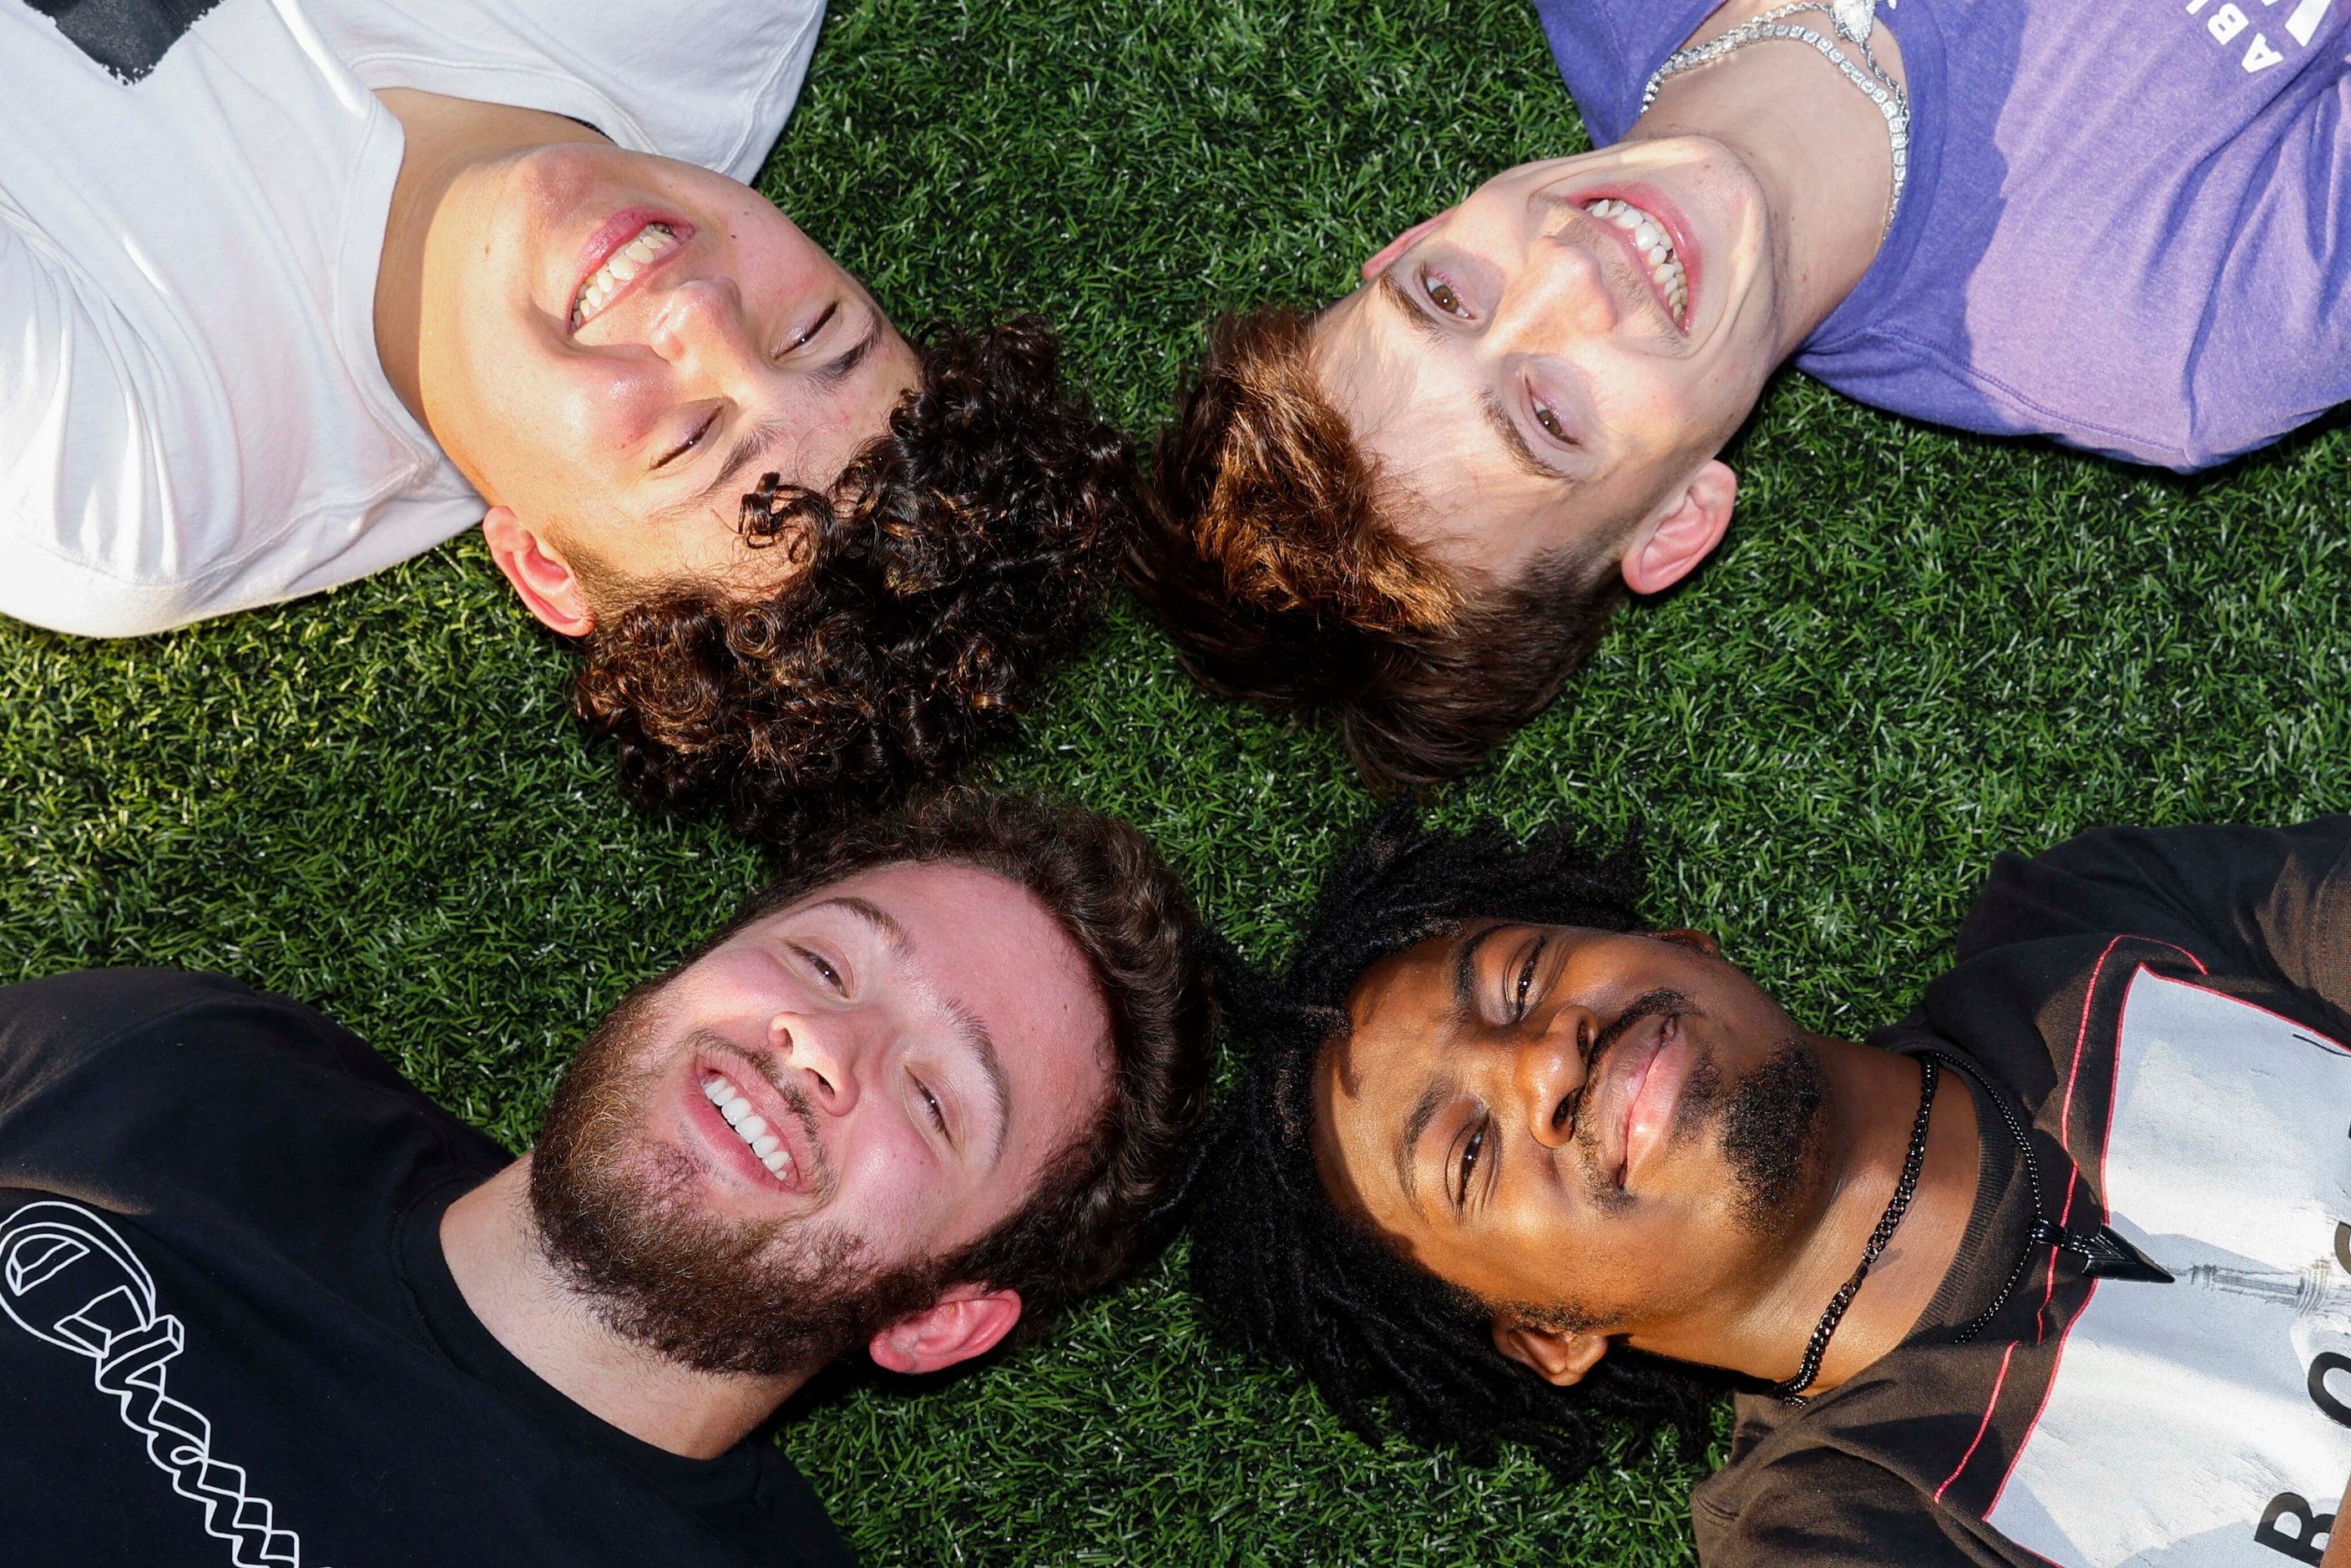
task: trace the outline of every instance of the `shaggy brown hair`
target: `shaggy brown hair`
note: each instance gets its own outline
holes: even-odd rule
[[[1082,643],[1115,543],[1138,509],[1133,443],[1062,394],[1057,340],[1041,320],[1025,317],[983,332],[936,327],[919,347],[919,382],[891,414],[888,431],[862,448],[825,493],[766,477],[742,502],[742,533],[753,547],[778,549],[805,569],[774,595],[744,601],[705,588],[679,589],[619,608],[585,638],[572,703],[586,727],[616,741],[622,784],[640,803],[661,810],[720,806],[739,832],[772,840],[852,806],[870,810],[947,770],[977,748],[1044,670]]]
[[[800,846],[779,878],[753,896],[695,956],[710,950],[744,927],[859,873],[897,863],[956,863],[998,874],[1027,890],[1050,912],[1085,960],[1109,1017],[1112,1092],[1089,1126],[1049,1165],[1021,1210],[956,1256],[937,1260],[930,1276],[940,1288],[964,1281],[1019,1291],[1024,1306],[1019,1338],[1033,1336],[1061,1307],[1134,1268],[1173,1227],[1167,1191],[1183,1172],[1186,1141],[1207,1111],[1215,1008],[1208,946],[1184,887],[1139,831],[1123,821],[1069,804],[958,789],[919,801],[904,815],[858,820]]]
[[[1579,552],[1543,558],[1521,581],[1466,592],[1395,527],[1394,516],[1413,498],[1384,477],[1320,387],[1311,366],[1310,318],[1288,307],[1217,319],[1205,361],[1180,389],[1177,416],[1156,443],[1156,506],[1123,563],[1133,587],[1183,648],[1187,667],[1210,688],[1283,712],[1324,711],[1359,769],[1374,788],[1436,783],[1476,765],[1497,743],[1538,715],[1595,644],[1625,589],[1612,565]]]

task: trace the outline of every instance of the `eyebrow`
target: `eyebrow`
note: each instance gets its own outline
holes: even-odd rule
[[[894,953],[902,956],[912,952],[912,940],[904,926],[885,910],[864,898],[849,894],[837,894],[810,904],[806,909],[840,908],[858,917],[875,930]]]
[[[1400,1186],[1408,1202],[1416,1203],[1416,1151],[1421,1141],[1438,1112],[1457,1094],[1457,1085],[1447,1077],[1433,1080],[1405,1118],[1402,1140],[1398,1145],[1395,1159]]]
[[[947,1009],[959,1040],[977,1060],[988,1082],[995,1115],[995,1124],[989,1156],[991,1166],[1000,1157],[1011,1113],[1011,1089],[991,1034],[981,1020],[960,1002],[948,1002]]]
[[[1575,481],[1570,475],[1546,462],[1534,448],[1490,387],[1481,394],[1481,414],[1501,441],[1514,466],[1526,475],[1544,482],[1573,485]],[[1399,278],[1400,262],[1380,273],[1376,290],[1416,332],[1433,344],[1444,344],[1453,336],[1444,326],[1413,300],[1409,290]]]
[[[759,422],[736,442],[714,477],[688,497],[658,508],[656,518],[666,523],[699,511],[725,489],[738,486],[754,461],[789,427],[790,422],[778,414]],[[880,343],[883,323],[878,312],[872,312],[863,335],[829,362],[809,374],[810,384],[820,392],[831,392],[852,375]]]

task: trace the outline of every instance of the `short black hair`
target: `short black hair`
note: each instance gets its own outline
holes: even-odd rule
[[[1487,1304],[1407,1261],[1331,1200],[1311,1149],[1314,1064],[1350,1030],[1347,999],[1360,976],[1382,958],[1484,919],[1625,931],[1638,929],[1643,881],[1633,839],[1596,853],[1559,825],[1520,842],[1498,822],[1484,820],[1458,833],[1423,830],[1408,804],[1386,810],[1343,857],[1322,890],[1302,943],[1280,977],[1264,977],[1229,954],[1224,961],[1228,1019],[1249,1052],[1239,1091],[1218,1111],[1195,1194],[1193,1281],[1218,1329],[1242,1348],[1298,1365],[1356,1432],[1379,1441],[1378,1402],[1407,1438],[1491,1464],[1501,1440],[1524,1442],[1562,1483],[1579,1478],[1600,1458],[1604,1416],[1626,1423],[1639,1438],[1670,1427],[1691,1452],[1703,1443],[1721,1380],[1698,1369],[1617,1350],[1573,1387],[1552,1387],[1495,1350]]]

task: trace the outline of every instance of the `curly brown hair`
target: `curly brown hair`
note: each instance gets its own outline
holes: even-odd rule
[[[1549,555],[1519,581],[1466,591],[1394,525],[1411,495],[1385,478],[1314,379],[1308,315],[1291,307],[1217,318],[1203,363],[1184,381],[1176,419],[1161,432],[1155,455],[1156,505],[1136,533],[1122,565],[1133,588],[1176,641],[1192,673],[1214,690],[1280,711],[1327,713],[1361,774],[1376,788],[1437,783],[1467,769],[1544,708],[1597,642],[1625,590],[1612,562],[1588,552]]]
[[[1139,483],[1131,438],[1096,421],[1061,384],[1059,340],[1041,320],[1025,317],[980,331],[934,326],[918,345],[919,381],[892,413],[888,430],[861,449],[825,492],[787,484],[771,473],[742,501],[742,533],[754,547],[784,549],[803,570],[772,596],[741,599],[703,587],[667,590],[610,613],[583,640],[573,708],[590,731],[614,739],[622,784],[642,805],[671,810],[718,806],[743,834],[771,841],[849,807],[872,808],[951,769],[1013,711],[1042,672],[1082,644],[1115,544],[1138,512]]]
[[[747,925],[859,873],[893,864],[953,862],[994,873],[1027,890],[1050,912],[1085,959],[1111,1020],[1112,1092],[1092,1124],[1050,1164],[1020,1211],[931,1271],[938,1286],[965,1281],[1019,1291],[1025,1304],[1019,1339],[1034,1335],[1061,1307],[1133,1269],[1175,1225],[1168,1193],[1183,1174],[1188,1139],[1205,1115],[1209,1097],[1210,1044],[1216,1020],[1211,948],[1183,885],[1141,833],[1126,822],[1065,802],[957,789],[918,798],[903,813],[850,820],[789,850],[785,869],[695,952],[697,958]]]

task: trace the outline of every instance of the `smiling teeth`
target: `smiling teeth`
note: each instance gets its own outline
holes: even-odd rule
[[[1686,319],[1688,298],[1687,271],[1674,250],[1665,226],[1650,214],[1619,198],[1603,198],[1584,204],[1586,213],[1629,234],[1650,269],[1650,278],[1666,299],[1677,323]]]
[[[720,1073],[702,1080],[701,1090],[744,1143],[778,1179],[788,1179],[792,1166],[791,1157],[762,1117],[754,1113],[750,1102],[732,1082]]]
[[[576,298],[571,322],[575,330],[601,311],[613,295],[650,261],[678,243],[674,231],[663,223],[648,223],[628,244],[619,248],[584,284]]]

